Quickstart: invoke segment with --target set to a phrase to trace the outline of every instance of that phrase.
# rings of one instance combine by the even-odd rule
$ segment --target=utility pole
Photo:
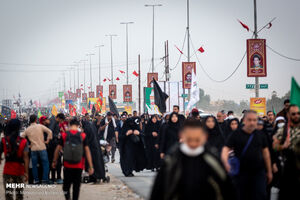
[[[66,90],[66,86],[65,77],[65,73],[63,71],[63,81],[64,93]]]
[[[188,52],[187,59],[189,63],[190,61],[190,33],[189,18],[189,0],[187,0],[187,25],[186,29],[187,33],[187,48]],[[183,97],[183,109],[185,115],[185,97]],[[190,98],[190,89],[188,89],[188,101]],[[183,87],[183,94],[185,94],[185,90]]]
[[[70,77],[69,81],[70,89],[69,91],[73,90],[72,89],[71,76],[71,72],[72,68],[70,68],[69,73],[69,79]]]
[[[133,24],[135,22],[122,22],[119,24],[125,24],[126,26],[126,83],[128,86],[128,73],[129,75],[128,70],[128,26],[129,24]]]
[[[168,82],[170,78],[169,69],[169,58],[168,43],[168,39],[165,43],[165,58],[164,56],[165,62],[165,74],[166,82]]]
[[[152,74],[154,71],[154,25],[155,17],[154,10],[155,12],[155,7],[159,7],[163,5],[161,4],[153,4],[149,5],[151,4],[146,4],[145,7],[152,7],[153,12],[152,27]]]
[[[90,53],[86,55],[89,56],[90,64],[90,91],[92,91],[92,69],[91,56],[96,54],[94,54]]]
[[[104,45],[96,45],[96,48],[100,49],[99,50],[99,82],[98,84],[100,87],[101,83],[101,49],[100,51],[101,47],[104,47]]]
[[[80,62],[83,62],[84,68],[83,72],[84,70],[84,84],[83,82],[84,86],[84,94],[86,92],[85,87],[86,89],[85,81],[86,83],[85,74],[85,70],[86,72],[85,67],[85,62],[89,60],[84,59],[86,60],[80,60]]]
[[[186,27],[187,31],[187,48],[188,46],[187,50],[188,48],[188,52],[187,59],[188,57],[188,62],[190,62],[190,37],[189,22],[189,0],[187,0],[187,29]]]
[[[113,56],[112,43],[112,39],[114,36],[118,36],[115,34],[110,34],[105,36],[109,36],[110,37],[110,41],[111,53],[111,77],[112,85],[114,80],[113,77]]]
[[[257,31],[257,7],[256,0],[254,0],[254,35],[256,40],[258,36]],[[255,77],[255,97],[259,97],[259,77]]]
[[[140,64],[140,55],[138,55],[138,76],[139,74],[138,79],[138,95],[139,109],[139,115],[141,115],[141,79]]]
[[[77,88],[80,88],[79,83],[79,67],[80,61],[76,62],[74,62],[77,67]],[[75,69],[74,68],[74,70],[75,70]]]
[[[75,75],[75,65],[73,68],[73,73],[74,77],[73,75],[74,80],[73,82],[74,90],[74,94],[76,91],[75,87],[76,89],[75,82],[76,82]]]

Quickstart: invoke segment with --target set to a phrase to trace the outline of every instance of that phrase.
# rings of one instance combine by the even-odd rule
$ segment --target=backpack
[[[22,155],[20,156],[18,155],[20,148],[20,144],[22,140],[23,139],[18,136],[16,139],[16,142],[17,148],[14,148],[10,142],[10,138],[11,137],[7,136],[3,138],[2,141],[4,147],[4,151],[5,157],[6,162],[16,162],[23,163],[24,161]]]
[[[230,170],[229,175],[232,176],[237,176],[239,174],[240,170],[240,160],[245,154],[253,139],[255,133],[252,133],[249,138],[247,142],[242,151],[240,158],[238,158],[238,157],[234,155],[229,157],[228,159],[228,163],[229,163],[231,169]]]
[[[80,162],[82,158],[83,154],[83,141],[81,136],[81,132],[77,132],[76,134],[71,134],[70,132],[66,132],[67,135],[63,150],[64,150],[64,154],[63,156],[65,161],[71,164],[76,164]]]

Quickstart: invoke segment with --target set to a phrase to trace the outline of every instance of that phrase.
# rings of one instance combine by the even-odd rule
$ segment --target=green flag
[[[290,103],[293,104],[297,105],[300,109],[300,88],[298,84],[294,78],[295,77],[292,77],[291,86],[291,90]]]
[[[38,120],[42,115],[42,114],[40,110],[38,112]]]

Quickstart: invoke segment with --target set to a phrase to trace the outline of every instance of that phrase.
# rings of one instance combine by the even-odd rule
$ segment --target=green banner
[[[144,111],[146,112],[148,111],[148,107],[152,106],[151,105],[151,95],[153,88],[149,87],[144,87]]]

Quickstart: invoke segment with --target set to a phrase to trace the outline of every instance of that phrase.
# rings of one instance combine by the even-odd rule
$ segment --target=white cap
[[[276,122],[281,120],[286,121],[284,117],[280,116],[276,118],[275,121]]]

